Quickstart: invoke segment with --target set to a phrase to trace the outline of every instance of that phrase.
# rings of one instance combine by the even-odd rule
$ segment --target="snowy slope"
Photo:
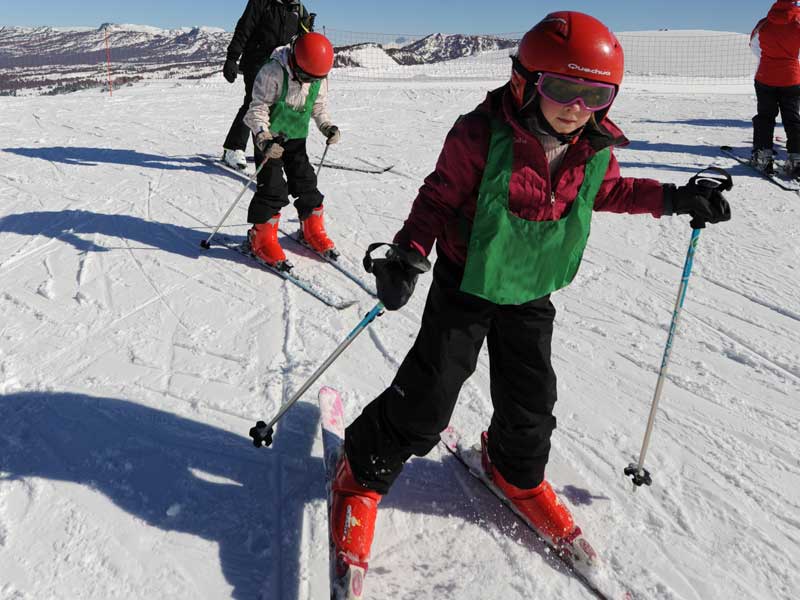
[[[424,276],[407,309],[380,317],[281,421],[273,448],[255,450],[246,435],[255,419],[270,417],[337,345],[375,301],[334,271],[286,243],[294,262],[324,285],[358,300],[357,306],[338,313],[225,249],[200,250],[199,244],[239,192],[242,183],[194,158],[195,153],[217,153],[243,91],[217,77],[201,82],[155,82],[122,89],[111,98],[87,91],[59,97],[0,98],[0,599],[225,598],[315,599],[327,597],[324,485],[315,396],[320,384],[342,389],[349,420],[389,383],[415,335],[430,278]],[[553,454],[570,463],[580,479],[555,482],[603,555],[611,578],[628,583],[638,598],[705,600],[709,598],[790,599],[800,590],[800,311],[800,197],[781,191],[716,154],[717,144],[747,147],[754,101],[750,95],[699,95],[673,86],[674,95],[628,90],[612,113],[633,142],[617,154],[626,174],[680,183],[709,163],[732,168],[734,221],[703,231],[648,461],[656,484],[634,494],[621,469],[638,455],[689,235],[688,220],[597,214],[582,270],[572,287],[553,296],[558,312],[554,351],[560,394]],[[382,506],[368,586],[370,597],[456,600],[592,598],[582,586],[547,559],[498,507],[439,451],[412,461]],[[331,111],[344,136],[328,158],[355,165],[359,158],[396,167],[382,176],[327,169],[320,174],[331,231],[343,252],[357,258],[371,241],[386,240],[399,228],[455,117],[473,108],[492,84],[485,82],[334,82]],[[483,356],[456,409],[453,424],[475,440],[490,418],[488,360]],[[223,230],[240,237],[245,231],[246,199]],[[324,142],[315,132],[308,145],[318,159]],[[287,209],[288,227],[296,227],[294,210]]]

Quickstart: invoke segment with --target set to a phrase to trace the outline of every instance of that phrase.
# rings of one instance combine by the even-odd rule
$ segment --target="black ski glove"
[[[374,243],[369,246],[363,262],[366,271],[375,274],[378,297],[384,305],[387,310],[396,310],[404,306],[412,295],[419,274],[429,271],[431,266],[427,258],[416,250],[387,243]],[[374,250],[384,245],[390,246],[384,258],[372,259],[371,254]]]
[[[223,74],[225,79],[230,83],[234,83],[237,77],[238,73],[238,67],[237,60],[230,57],[226,59],[223,69]]]
[[[692,228],[701,228],[707,223],[716,223],[731,220],[731,210],[728,202],[718,188],[699,185],[692,180],[686,185],[677,188],[674,184],[663,184],[664,198],[664,214],[688,214],[692,216]]]

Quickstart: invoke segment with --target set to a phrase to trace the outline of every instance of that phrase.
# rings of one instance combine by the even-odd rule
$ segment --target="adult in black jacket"
[[[247,6],[237,23],[233,37],[228,47],[223,73],[228,82],[233,83],[239,71],[243,74],[245,86],[245,97],[225,139],[223,160],[230,165],[243,170],[246,166],[245,152],[250,131],[243,120],[252,99],[252,89],[257,73],[275,48],[287,44],[296,35],[313,29],[313,16],[308,13],[299,0],[248,0]],[[260,151],[255,147],[256,162],[261,163]]]

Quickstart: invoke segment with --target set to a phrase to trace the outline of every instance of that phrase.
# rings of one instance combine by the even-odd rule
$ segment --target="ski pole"
[[[229,208],[225,213],[219,223],[214,229],[207,239],[201,241],[200,244],[203,249],[209,249],[211,240],[222,226],[250,185],[257,177],[259,173],[268,161],[270,158],[265,158],[243,186],[241,191]],[[280,134],[274,138],[274,143],[284,144],[286,137]]]
[[[275,417],[268,423],[259,420],[249,431],[249,435],[253,440],[255,447],[270,446],[273,440],[274,426],[277,422],[286,412],[311,386],[330,366],[352,342],[374,319],[382,314],[384,307],[382,302],[378,302],[364,317],[325,361],[289,400],[283,404]]]
[[[316,175],[318,177],[324,162],[325,158],[330,147],[330,145],[326,144],[324,151],[317,170]]]
[[[683,307],[693,264],[694,257],[701,230],[705,227],[705,222],[694,218],[691,223],[692,232],[670,326],[655,390],[638,462],[629,464],[624,470],[625,475],[631,477],[633,482],[633,492],[640,486],[653,484],[650,472],[644,468],[645,459],[648,448],[657,410],[666,376],[671,350],[681,311]],[[723,169],[715,167],[708,167],[691,178],[690,183],[707,190],[719,189],[723,191],[731,189],[732,185],[732,179],[729,173]],[[716,173],[718,177],[703,175],[709,171]]]

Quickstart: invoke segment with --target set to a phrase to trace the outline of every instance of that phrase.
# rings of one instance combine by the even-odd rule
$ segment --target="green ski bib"
[[[311,83],[305,104],[302,109],[298,110],[285,103],[289,83],[287,70],[282,67],[283,73],[283,85],[281,95],[277,102],[270,107],[270,132],[274,135],[282,133],[289,139],[302,139],[307,138],[312,109],[319,92],[321,81],[317,80]]]
[[[470,238],[464,275],[459,289],[465,292],[502,305],[518,305],[544,296],[569,284],[577,273],[589,235],[594,202],[606,173],[610,158],[610,149],[606,148],[595,154],[585,165],[584,180],[577,196],[566,215],[556,221],[530,221],[514,215],[509,209],[508,196],[513,163],[513,133],[510,127],[493,119],[490,146],[485,169],[479,190],[475,217]]]

